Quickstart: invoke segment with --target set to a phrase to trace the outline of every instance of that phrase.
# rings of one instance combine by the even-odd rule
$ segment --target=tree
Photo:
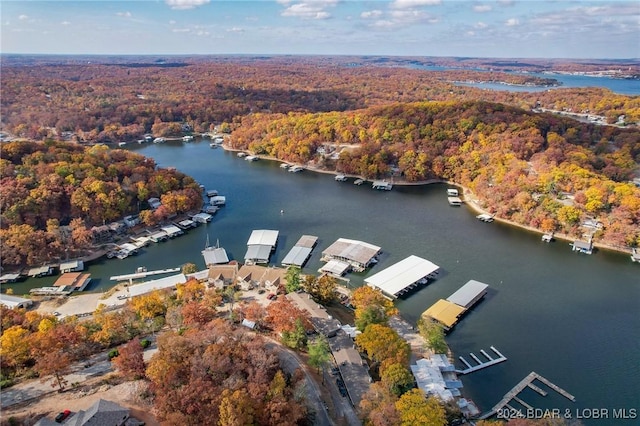
[[[415,384],[414,375],[404,366],[398,363],[394,363],[387,366],[383,369],[381,368],[380,374],[382,383],[389,388],[390,392],[397,396],[404,394],[408,390],[413,388]]]
[[[395,405],[399,413],[402,426],[412,426],[416,425],[431,426],[443,426],[447,424],[444,408],[440,404],[436,398],[432,397],[426,397],[423,391],[419,389],[413,389],[402,395]]]
[[[307,339],[306,330],[301,319],[297,318],[295,321],[293,330],[286,330],[281,332],[282,342],[287,346],[293,349],[300,350],[305,347],[307,343]]]
[[[186,275],[189,274],[191,274],[197,272],[197,266],[193,263],[187,263],[182,266],[182,273]]]
[[[153,292],[135,297],[131,301],[134,312],[136,312],[140,318],[150,320],[158,316],[165,314],[166,308],[164,298],[161,292],[157,290],[153,291]]]
[[[234,391],[225,388],[222,395],[222,399],[220,403],[220,417],[218,421],[218,426],[242,426],[254,424],[254,411],[251,399],[244,388]]]
[[[300,272],[300,268],[296,266],[291,266],[286,270],[285,281],[286,281],[285,286],[287,293],[295,292],[301,287]]]
[[[378,324],[372,324],[367,326],[364,332],[356,336],[355,342],[361,349],[365,351],[370,359],[380,363],[384,362],[397,363],[407,366],[409,362],[410,349],[408,344],[392,329],[386,326]]]
[[[330,359],[330,350],[328,342],[324,336],[321,335],[312,341],[308,342],[307,346],[308,356],[308,361],[311,366],[316,368],[319,373],[321,367],[323,367]]]
[[[29,331],[18,325],[15,325],[3,331],[0,337],[0,358],[2,362],[12,367],[16,368],[21,366],[30,358],[29,354],[30,346],[28,336],[30,335]]]
[[[143,347],[139,339],[137,337],[126,344],[119,347],[118,350],[119,355],[112,359],[112,362],[124,377],[130,380],[135,380],[143,378],[145,375],[145,366],[143,356]]]
[[[444,329],[440,324],[435,321],[421,317],[417,323],[419,334],[425,339],[427,347],[437,354],[446,354],[448,351],[448,346],[446,343]]]
[[[388,317],[382,307],[378,305],[371,305],[364,308],[358,308],[358,315],[356,315],[355,322],[356,327],[360,330],[364,330],[370,324],[381,324],[386,325],[388,321]]]

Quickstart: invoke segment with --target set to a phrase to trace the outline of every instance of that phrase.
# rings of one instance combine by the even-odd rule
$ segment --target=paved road
[[[288,373],[293,374],[295,370],[300,369],[304,372],[306,379],[307,397],[307,401],[311,408],[315,413],[315,419],[314,424],[321,426],[334,426],[335,424],[329,416],[326,408],[322,401],[320,388],[308,371],[305,365],[299,357],[292,351],[269,339],[266,346],[275,351],[281,361],[282,368]]]

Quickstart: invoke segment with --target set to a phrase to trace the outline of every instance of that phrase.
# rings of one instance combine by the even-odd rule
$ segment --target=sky
[[[56,1],[0,0],[0,52],[5,53],[63,54],[262,54],[452,56],[514,58],[640,58],[640,1],[493,0],[488,1],[432,0],[288,0],[166,0]]]

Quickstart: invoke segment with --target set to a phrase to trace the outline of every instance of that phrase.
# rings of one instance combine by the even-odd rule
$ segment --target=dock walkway
[[[133,280],[136,279],[144,278],[148,276],[156,275],[161,274],[165,274],[179,272],[181,268],[173,268],[169,269],[159,270],[139,272],[131,274],[120,275],[116,276],[111,276],[109,280],[116,281],[122,281],[129,280],[131,284]]]
[[[518,394],[528,387],[539,393],[541,396],[546,396],[547,392],[534,384],[532,383],[537,380],[571,401],[575,402],[575,396],[566,391],[535,372],[532,372],[521,381],[508,392],[504,396],[491,410],[478,418],[482,420],[489,418],[502,410],[506,407],[510,410],[514,408],[508,404],[513,400],[520,404],[528,409],[532,408],[530,405],[521,400],[518,396]]]
[[[477,365],[473,366],[465,359],[461,356],[459,356],[460,361],[464,363],[467,368],[463,370],[455,370],[456,373],[461,374],[468,374],[497,364],[503,362],[508,359],[498,351],[494,346],[490,346],[490,348],[498,357],[494,358],[485,351],[480,349],[481,354],[489,360],[484,362],[473,353],[470,353],[470,355],[477,363]]]

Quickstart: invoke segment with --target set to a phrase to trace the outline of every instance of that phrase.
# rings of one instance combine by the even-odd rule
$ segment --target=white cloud
[[[477,22],[474,26],[474,28],[479,29],[483,29],[488,27],[488,24],[487,24],[483,22]]]
[[[175,29],[170,30],[175,33],[186,33],[191,31],[190,29],[186,28],[173,28]]]
[[[519,25],[519,20],[516,18],[509,18],[505,23],[506,26],[515,26]]]
[[[210,3],[210,0],[165,0],[166,4],[173,9],[177,9],[181,10],[190,9]]]
[[[228,32],[241,33],[245,31],[243,28],[237,27],[233,27],[226,30]]]
[[[473,8],[474,11],[477,12],[481,13],[490,11],[492,10],[492,6],[487,4],[482,4],[478,5],[475,5]]]
[[[373,10],[371,11],[366,11],[361,13],[361,18],[366,19],[375,18],[380,18],[378,17],[382,16],[383,12],[379,10]]]
[[[397,9],[409,9],[424,6],[428,6],[437,5],[441,4],[442,0],[394,0],[390,7]]]
[[[61,25],[66,26],[71,24],[71,22],[67,21],[63,21],[62,20]]]
[[[29,18],[28,15],[25,15],[23,14],[19,16],[18,19],[21,20],[27,20]]]
[[[318,1],[312,1],[293,4],[286,8],[281,15],[287,17],[296,17],[306,19],[326,19],[331,17],[331,14],[325,10],[327,7],[334,6],[337,2],[337,0],[322,0]]]
[[[132,17],[132,14],[128,11],[126,12],[119,12],[115,14],[118,16],[128,18]]]
[[[173,25],[177,23],[175,20],[170,20],[169,23],[171,25]]]

